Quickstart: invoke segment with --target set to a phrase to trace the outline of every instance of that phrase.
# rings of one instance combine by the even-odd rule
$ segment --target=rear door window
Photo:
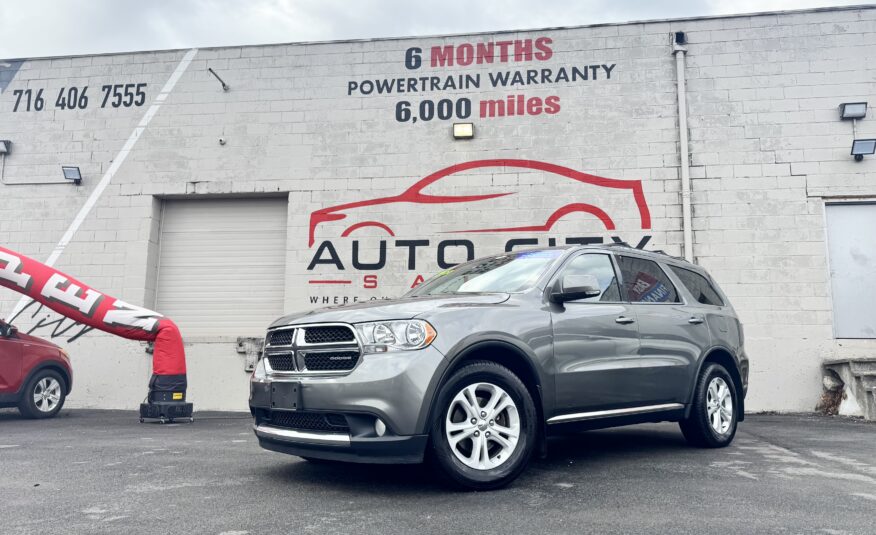
[[[623,281],[623,293],[626,299],[633,303],[679,303],[680,299],[677,291],[669,278],[656,262],[639,258],[620,255],[617,257]]]
[[[702,275],[691,270],[675,266],[670,266],[670,268],[678,277],[691,294],[699,303],[709,305],[720,306],[724,306],[724,302],[711,283]]]

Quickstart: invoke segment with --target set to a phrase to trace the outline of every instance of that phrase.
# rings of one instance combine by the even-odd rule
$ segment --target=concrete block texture
[[[857,8],[445,37],[202,49],[181,69],[187,50],[24,60],[10,79],[0,61],[0,137],[14,143],[0,165],[0,230],[3,246],[46,260],[96,190],[102,190],[55,265],[105,292],[151,307],[161,283],[161,224],[164,199],[277,196],[288,198],[283,301],[288,312],[395,296],[454,263],[516,247],[619,240],[682,254],[680,164],[686,157],[691,164],[695,259],[712,271],[744,321],[751,366],[750,410],[812,410],[820,396],[821,361],[841,355],[844,341],[834,340],[823,202],[876,199],[876,159],[851,160],[852,124],[839,120],[837,106],[842,102],[873,101],[876,7]],[[72,407],[135,408],[144,394],[150,359],[141,346],[92,332],[76,338],[59,317],[29,307],[15,320],[24,331],[51,339],[70,350],[77,372]],[[236,337],[264,334],[240,330],[220,339],[186,332],[191,398],[200,409],[246,410],[247,375],[235,345]],[[675,61],[669,32],[686,31],[690,154],[680,156]],[[63,180],[61,165],[78,165],[85,180],[77,187]],[[452,123],[473,122],[474,139],[454,140]],[[20,296],[0,289],[0,315],[8,315]],[[876,137],[876,121],[869,118],[857,123],[858,138]],[[873,339],[855,342],[863,354],[876,353]],[[231,86],[226,92],[207,69],[212,68]],[[176,77],[172,91],[162,91]]]

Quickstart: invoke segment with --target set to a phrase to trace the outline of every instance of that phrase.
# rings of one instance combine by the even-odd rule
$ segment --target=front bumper
[[[250,407],[255,419],[255,433],[264,449],[302,456],[356,462],[413,463],[422,461],[427,440],[426,417],[435,383],[446,365],[445,357],[432,346],[416,351],[365,355],[356,368],[346,375],[335,376],[275,373],[262,380],[251,380]],[[290,411],[309,414],[341,414],[348,422],[350,428],[341,430],[296,428],[276,425],[272,415]],[[387,426],[384,436],[377,436],[374,425],[378,417]],[[277,383],[294,383],[295,396],[287,395],[293,390],[288,387],[276,389]]]
[[[349,462],[405,464],[422,462],[427,441],[428,435],[370,437],[360,437],[352,438],[349,434],[337,433],[320,433],[281,428],[263,424],[253,426],[260,445],[267,450],[299,456]]]

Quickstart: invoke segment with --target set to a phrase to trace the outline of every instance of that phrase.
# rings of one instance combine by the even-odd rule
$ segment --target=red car
[[[55,416],[61,409],[72,388],[72,369],[68,354],[62,349],[54,344],[36,337],[21,333],[13,326],[0,320],[0,407],[17,407],[23,416],[30,418],[47,418]]]

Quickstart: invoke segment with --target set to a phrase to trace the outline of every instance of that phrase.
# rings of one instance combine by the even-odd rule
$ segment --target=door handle
[[[691,317],[688,321],[689,324],[698,325],[698,324],[702,324],[704,322],[703,318],[695,317]]]
[[[630,318],[625,316],[620,316],[615,319],[616,323],[621,324],[631,324],[635,322],[634,318]]]

